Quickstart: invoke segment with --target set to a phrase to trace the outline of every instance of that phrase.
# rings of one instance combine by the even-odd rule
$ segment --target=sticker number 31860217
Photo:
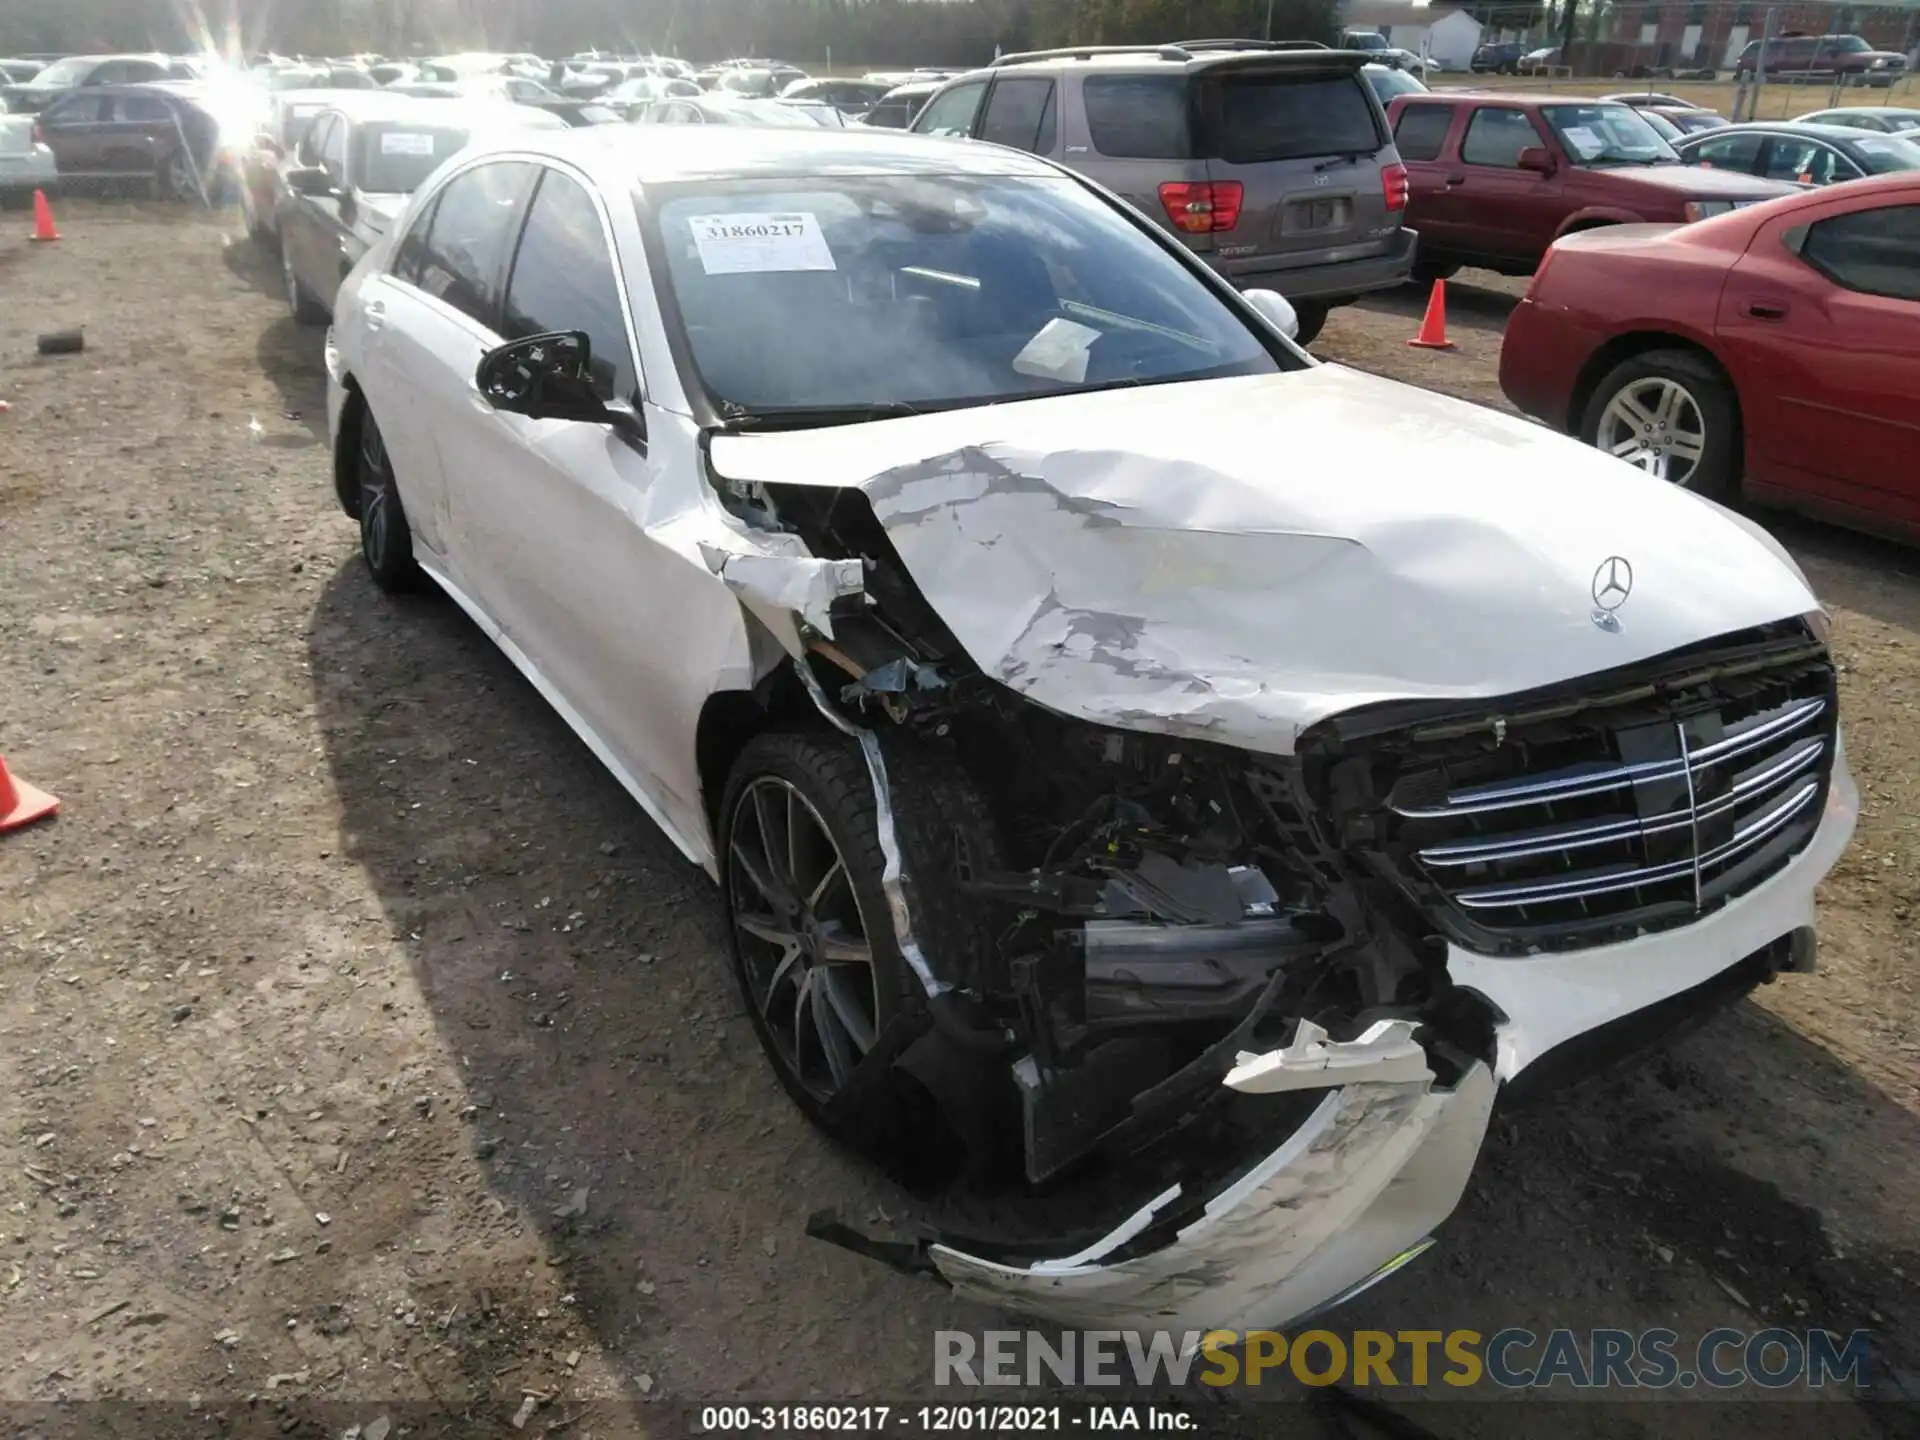
[[[797,271],[832,271],[837,267],[815,214],[802,212],[782,214],[733,213],[690,217],[690,232],[704,271],[710,275]]]

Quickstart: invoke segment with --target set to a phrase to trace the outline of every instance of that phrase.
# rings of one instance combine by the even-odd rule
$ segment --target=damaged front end
[[[921,1105],[911,1135],[889,1134],[881,1154],[926,1197],[926,1221],[905,1245],[870,1241],[832,1223],[817,1232],[911,1268],[934,1269],[963,1294],[1080,1326],[1242,1327],[1279,1324],[1336,1300],[1410,1259],[1459,1200],[1492,1109],[1493,1012],[1448,982],[1445,947],[1325,835],[1296,760],[1188,738],[1116,729],[1057,714],[980,672],[916,586],[863,493],[841,488],[719,482],[735,520],[794,558],[761,564],[715,551],[707,561],[785,648],[805,701],[860,745],[877,800],[889,928],[924,995],[925,1022],[891,1062]],[[984,825],[956,825],[936,864],[913,868],[895,825],[931,825],[900,777],[939,766],[947,796],[961,786]],[[932,919],[961,907],[979,941],[956,946]]]

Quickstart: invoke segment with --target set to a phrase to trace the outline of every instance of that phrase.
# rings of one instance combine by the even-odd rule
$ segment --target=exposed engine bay
[[[860,492],[773,484],[739,487],[729,506],[747,525],[799,534],[814,557],[862,563],[862,591],[835,599],[827,623],[802,627],[805,686],[839,724],[866,730],[896,769],[907,754],[948,767],[985,802],[986,831],[950,813],[946,873],[905,876],[911,897],[942,886],[991,917],[992,944],[956,954],[921,932],[931,1025],[895,1062],[922,1087],[932,1109],[903,1154],[879,1155],[913,1184],[991,1202],[977,1249],[1018,1255],[1029,1238],[1058,1247],[1064,1226],[1096,1235],[1147,1190],[1178,1182],[1195,1199],[1287,1134],[1342,1075],[1451,1083],[1491,1053],[1492,1014],[1483,1001],[1448,987],[1442,946],[1424,938],[1418,918],[1320,833],[1304,764],[1193,740],[1104,728],[1054,713],[980,674],[917,590]],[[1261,1055],[1260,1073],[1235,1073]],[[896,785],[896,812],[912,804]]]

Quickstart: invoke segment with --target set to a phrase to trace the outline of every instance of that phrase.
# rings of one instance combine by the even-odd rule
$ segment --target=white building
[[[1417,53],[1423,51],[1452,69],[1464,69],[1474,50],[1481,44],[1483,25],[1464,10],[1451,5],[1409,3],[1405,0],[1351,0],[1344,8],[1342,25],[1348,29],[1376,30],[1386,35],[1390,45]]]

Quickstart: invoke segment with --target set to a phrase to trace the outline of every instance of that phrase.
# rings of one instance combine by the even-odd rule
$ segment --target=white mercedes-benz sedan
[[[1275,1326],[1342,1298],[1417,1256],[1462,1194],[1498,1096],[1618,1052],[1783,972],[1814,968],[1814,887],[1848,842],[1858,802],[1842,756],[1825,618],[1800,571],[1762,529],[1531,423],[1311,359],[1291,343],[1284,299],[1234,292],[1150,221],[1081,177],[999,147],[864,131],[604,127],[473,147],[435,172],[342,288],[329,353],[336,488],[379,586],[429,579],[469,612],[721,893],[742,1000],[783,1086],[812,1120],[886,1164],[925,1199],[910,1228],[884,1245],[833,1222],[816,1233],[941,1277],[965,1295],[1100,1329]]]

